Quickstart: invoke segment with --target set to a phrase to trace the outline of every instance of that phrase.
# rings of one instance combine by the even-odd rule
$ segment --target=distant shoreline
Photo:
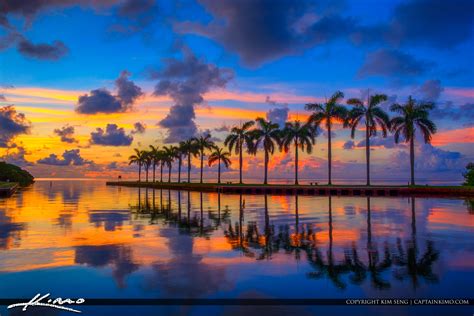
[[[266,185],[258,184],[241,184],[191,183],[182,183],[122,181],[108,181],[105,185],[114,186],[137,187],[144,188],[165,189],[205,192],[215,192],[235,194],[247,194],[294,195],[339,196],[362,196],[385,197],[419,196],[432,197],[474,197],[474,188],[462,186],[427,186],[420,185],[416,186],[390,185],[375,185],[371,186],[361,185],[301,185],[279,184],[270,184]]]

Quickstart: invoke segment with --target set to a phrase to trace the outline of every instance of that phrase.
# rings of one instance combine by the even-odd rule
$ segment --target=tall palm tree
[[[144,155],[143,151],[138,150],[140,149],[134,148],[135,154],[130,156],[129,159],[129,165],[133,164],[137,164],[138,166],[138,173],[139,177],[138,182],[141,182],[141,169],[144,159]]]
[[[182,142],[181,146],[185,156],[187,157],[187,182],[190,183],[190,174],[192,165],[191,164],[191,160],[192,156],[196,157],[198,153],[197,147],[194,138],[192,138]]]
[[[159,149],[159,147],[157,146],[149,145],[150,149],[149,154],[152,160],[153,174],[153,182],[155,182],[156,167],[160,162],[161,157]]]
[[[157,155],[158,155],[159,158],[158,159],[160,166],[160,183],[163,183],[163,168],[166,163],[165,158],[166,160],[166,155],[164,151],[165,150],[159,150]]]
[[[143,165],[145,169],[146,175],[146,182],[148,182],[149,169],[152,163],[152,158],[149,151],[144,151],[142,152],[143,156]]]
[[[256,123],[253,121],[249,121],[238,127],[233,127],[230,132],[230,134],[225,138],[224,145],[228,147],[229,151],[232,152],[235,148],[235,154],[239,154],[239,183],[242,184],[242,176],[243,154],[243,148],[245,144],[247,147],[247,152],[250,152],[252,147],[252,131],[250,128]]]
[[[349,111],[345,126],[351,128],[351,137],[354,138],[356,129],[363,120],[365,124],[366,148],[366,161],[367,185],[370,186],[370,137],[376,135],[377,131],[377,127],[380,127],[383,137],[386,137],[390,126],[390,119],[388,115],[379,105],[381,103],[387,100],[387,96],[384,94],[378,94],[368,97],[367,104],[366,106],[361,99],[352,98],[347,101],[347,104],[355,106]]]
[[[211,140],[211,136],[212,135],[208,134],[205,136],[201,136],[197,138],[194,138],[194,141],[198,150],[198,155],[199,153],[201,163],[200,164],[200,183],[203,183],[203,162],[205,154],[205,150],[208,149],[212,149],[215,143]]]
[[[183,155],[184,157],[187,153],[187,151],[186,146],[184,141],[183,141],[181,142],[180,142],[176,150],[176,157],[178,160],[178,181],[176,182],[180,183],[181,181],[181,173],[182,163]]]
[[[230,157],[230,153],[228,152],[224,152],[224,148],[221,148],[217,146],[215,146],[213,151],[210,155],[208,159],[208,163],[210,167],[211,166],[217,162],[218,166],[218,184],[222,183],[221,182],[221,161],[225,166],[227,169],[231,164]]]
[[[171,181],[171,176],[172,162],[174,161],[175,153],[175,146],[164,146],[163,149],[163,158],[162,158],[164,163],[168,168],[168,183],[172,182]]]
[[[336,91],[330,98],[326,103],[310,103],[305,106],[306,110],[313,111],[313,114],[308,118],[308,123],[314,124],[315,128],[319,127],[322,122],[325,121],[326,128],[328,136],[328,184],[331,185],[332,183],[332,170],[331,166],[332,162],[332,146],[331,141],[332,137],[331,132],[333,121],[338,121],[342,122],[346,119],[347,113],[347,109],[343,106],[339,104],[340,100],[344,98],[344,94],[340,91]]]
[[[411,178],[411,185],[415,185],[414,168],[415,161],[414,152],[415,133],[418,126],[426,144],[431,142],[432,134],[436,133],[437,128],[434,122],[429,119],[429,111],[434,108],[434,104],[430,102],[416,102],[410,95],[407,103],[403,105],[397,104],[393,104],[390,108],[390,110],[399,114],[399,116],[393,118],[390,123],[392,130],[394,133],[395,142],[398,143],[401,135],[405,140],[405,142],[410,142],[410,156]]]
[[[269,155],[274,153],[275,147],[276,144],[280,145],[281,139],[281,131],[278,124],[271,122],[259,117],[256,120],[258,127],[252,131],[252,137],[254,141],[252,145],[252,153],[256,154],[259,145],[262,143],[264,151],[264,184],[268,184],[268,169]]]
[[[284,129],[282,133],[282,140],[281,144],[285,152],[287,153],[292,145],[293,144],[295,148],[295,184],[298,185],[298,161],[299,149],[306,153],[311,154],[315,140],[317,129],[309,123],[303,124],[298,120],[294,122],[287,122]]]

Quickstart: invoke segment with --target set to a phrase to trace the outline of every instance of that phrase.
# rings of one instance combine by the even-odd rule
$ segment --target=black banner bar
[[[117,298],[84,298],[84,303],[80,304],[62,305],[71,307],[88,306],[149,306],[194,305],[198,306],[213,305],[312,305],[341,305],[352,306],[365,305],[388,306],[392,305],[397,306],[403,305],[408,306],[439,305],[443,306],[450,305],[455,306],[470,305],[474,305],[474,299],[398,299],[400,298],[392,299],[387,298],[381,299],[250,299],[180,299],[176,298],[168,299],[147,299],[125,298],[121,299]],[[9,299],[0,299],[0,305],[6,306],[19,303],[28,303],[32,298],[11,298]],[[71,299],[75,301],[78,299]]]

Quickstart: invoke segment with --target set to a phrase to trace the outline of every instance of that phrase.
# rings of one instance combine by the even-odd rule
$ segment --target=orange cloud
[[[467,128],[458,129],[452,130],[439,132],[433,135],[432,144],[436,146],[441,146],[456,143],[474,143],[474,127],[469,127]]]

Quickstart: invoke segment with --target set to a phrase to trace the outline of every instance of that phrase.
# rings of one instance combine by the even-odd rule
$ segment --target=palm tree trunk
[[[200,175],[200,183],[203,183],[203,159],[204,157],[203,150],[201,150],[200,159],[201,157],[201,161],[200,168],[201,166]]]
[[[295,185],[298,185],[298,142],[299,141],[295,140]]]
[[[187,172],[187,182],[190,183],[190,179],[191,163],[191,153],[189,150],[188,155],[188,164],[187,169],[188,167]]]
[[[145,168],[146,172],[146,182],[148,182],[148,178],[149,168],[147,167]]]
[[[410,140],[410,158],[411,176],[411,185],[415,185],[414,170],[415,159],[414,154],[414,136],[412,136]]]
[[[220,184],[221,180],[221,169],[220,160],[221,160],[219,157],[218,162],[218,184]]]
[[[153,163],[153,184],[155,181],[155,173],[156,165],[157,164]]]
[[[367,186],[370,186],[370,141],[369,128],[367,124],[366,126],[366,163],[367,181]]]
[[[139,180],[137,181],[141,182],[141,164],[139,163],[138,165],[139,169],[138,174],[139,172]]]
[[[182,158],[180,154],[178,162],[178,183],[182,182],[181,181],[181,174]]]
[[[332,171],[331,167],[332,153],[331,134],[331,125],[330,118],[328,118],[327,130],[328,134],[328,184],[331,185],[332,185]]]
[[[242,184],[243,182],[242,177],[242,173],[243,155],[243,145],[244,144],[240,143],[239,154],[239,183]]]
[[[160,168],[160,181],[162,184],[163,180],[163,163],[161,163]]]
[[[267,180],[268,168],[268,162],[269,158],[268,156],[268,152],[269,151],[265,150],[265,156],[264,160],[265,158],[264,165],[264,184],[268,184]]]
[[[171,163],[168,167],[169,171],[168,169],[168,183],[172,182],[171,181],[171,167],[172,169]]]

